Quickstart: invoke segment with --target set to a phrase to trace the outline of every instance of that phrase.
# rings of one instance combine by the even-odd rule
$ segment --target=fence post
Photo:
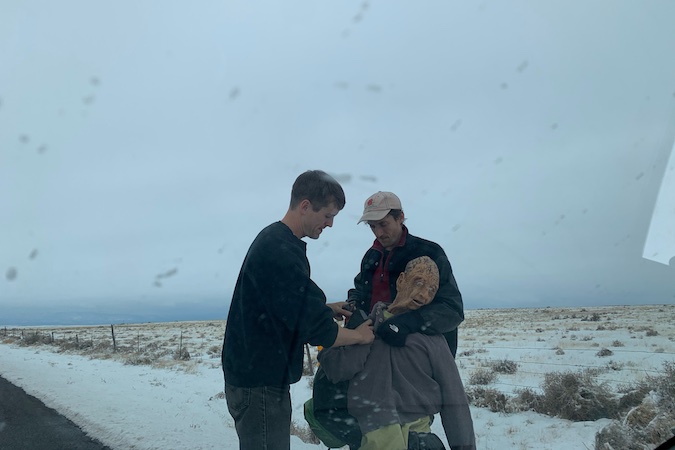
[[[182,359],[182,341],[183,333],[181,329],[181,331],[179,341],[179,347],[178,358],[179,360]]]
[[[310,375],[314,376],[314,371],[312,358],[310,352],[310,348],[308,343],[305,343],[305,349],[307,356],[308,360],[308,364],[310,372]]]
[[[116,343],[114,331],[114,327],[112,323],[111,326],[111,331],[113,343],[113,352],[116,352]]]

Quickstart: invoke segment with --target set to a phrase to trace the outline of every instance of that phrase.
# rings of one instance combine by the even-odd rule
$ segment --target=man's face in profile
[[[432,301],[439,287],[439,274],[437,266],[430,258],[425,256],[410,261],[406,267],[405,272],[401,273],[397,281],[397,297],[389,308],[389,311],[396,314],[410,310],[416,310]]]

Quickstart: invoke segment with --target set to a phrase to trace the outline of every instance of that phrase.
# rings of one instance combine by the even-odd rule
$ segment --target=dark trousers
[[[275,387],[269,386],[247,388],[234,386],[226,384],[225,392],[228,409],[235,422],[235,425],[239,440],[239,450],[290,450],[291,403],[290,398],[290,386]]]

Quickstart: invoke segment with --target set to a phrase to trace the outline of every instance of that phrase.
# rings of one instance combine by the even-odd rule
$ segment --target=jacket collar
[[[397,247],[401,247],[405,245],[407,236],[408,236],[408,230],[406,226],[402,225],[403,230],[399,241],[396,246]],[[385,250],[381,243],[376,239],[375,239],[372,247],[371,248],[379,251],[383,253],[384,253]]]

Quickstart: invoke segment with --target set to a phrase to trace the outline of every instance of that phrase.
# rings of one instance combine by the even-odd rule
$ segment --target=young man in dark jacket
[[[241,450],[288,450],[290,446],[290,423],[291,417],[290,384],[298,381],[302,375],[303,344],[328,346],[371,343],[374,337],[370,321],[354,330],[339,327],[333,318],[352,314],[343,308],[345,302],[326,304],[325,294],[311,279],[304,238],[318,239],[324,228],[332,226],[334,218],[345,205],[344,192],[337,181],[324,172],[315,170],[302,173],[293,184],[289,209],[283,219],[270,225],[261,231],[251,245],[243,263],[235,288],[227,320],[222,356],[226,398],[229,412],[233,416]]]
[[[436,243],[411,235],[404,223],[405,217],[400,200],[394,193],[378,191],[365,201],[363,214],[359,222],[367,222],[375,236],[373,246],[367,251],[362,260],[360,273],[355,277],[354,283],[355,287],[348,292],[348,300],[368,313],[377,302],[391,303],[396,296],[396,280],[409,261],[420,256],[429,256],[438,266],[440,273],[440,286],[433,303],[418,310],[404,313],[389,320],[386,326],[379,327],[377,333],[384,341],[393,346],[404,346],[408,334],[418,332],[430,335],[443,333],[454,357],[457,350],[457,328],[464,318],[462,297],[454,277],[450,263],[443,249]]]

